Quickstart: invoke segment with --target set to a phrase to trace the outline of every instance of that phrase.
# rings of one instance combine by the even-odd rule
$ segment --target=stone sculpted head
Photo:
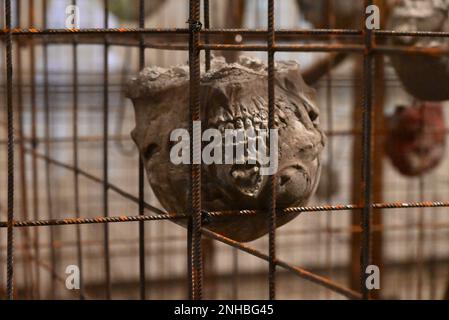
[[[137,78],[130,80],[126,93],[134,102],[136,125],[132,135],[143,159],[150,184],[163,207],[170,212],[187,212],[190,207],[190,170],[188,164],[174,164],[170,155],[179,142],[173,140],[172,133],[178,129],[188,129],[190,125],[189,106],[189,77],[188,66],[165,69],[154,67],[144,69]],[[321,168],[319,155],[325,145],[325,138],[319,127],[319,112],[314,100],[314,92],[303,82],[297,62],[280,62],[276,64],[275,86],[276,98],[275,124],[278,136],[278,148],[273,152],[276,156],[277,202],[278,207],[304,206],[316,190]],[[268,128],[268,105],[267,68],[263,63],[243,56],[238,63],[228,64],[219,59],[214,59],[211,71],[201,74],[202,132],[211,129],[223,134],[222,146],[243,144],[242,151],[249,145],[247,136],[243,141],[226,141],[224,136],[233,129],[258,132]],[[202,198],[204,211],[255,209],[267,208],[269,175],[262,174],[265,164],[251,158],[250,152],[245,151],[242,156],[243,163],[202,164]],[[261,214],[256,216],[222,217],[212,218],[207,227],[214,231],[239,241],[250,241],[267,233],[267,214]],[[281,226],[295,217],[280,214],[276,225]],[[211,138],[203,136],[203,147]],[[266,150],[270,149],[270,141],[266,139]]]

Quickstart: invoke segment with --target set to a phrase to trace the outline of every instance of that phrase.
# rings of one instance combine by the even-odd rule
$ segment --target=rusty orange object
[[[394,167],[402,174],[408,176],[417,176],[428,172],[438,166],[444,156],[446,141],[444,114],[441,104],[435,103],[421,103],[423,104],[407,107],[401,106],[397,107],[395,112],[390,119],[390,126],[385,145],[386,147],[386,154],[390,159]]]

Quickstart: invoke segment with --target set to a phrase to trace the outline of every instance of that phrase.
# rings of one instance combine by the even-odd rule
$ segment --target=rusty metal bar
[[[269,178],[269,194],[270,196],[268,210],[269,242],[269,270],[268,274],[269,296],[269,300],[274,300],[276,296],[276,280],[275,276],[276,262],[276,200],[276,174],[274,172]],[[271,145],[272,130],[275,130],[275,73],[274,58],[275,52],[272,50],[275,45],[274,22],[274,0],[268,0],[268,30],[267,45],[269,49],[268,52],[268,126],[270,131],[269,136]],[[271,161],[273,161],[273,157],[278,157],[279,150],[275,150],[276,155],[270,154]],[[270,153],[272,152],[270,145]]]
[[[34,259],[40,259],[39,240],[39,234],[38,230],[34,230],[33,241]],[[39,299],[40,297],[40,286],[41,282],[40,275],[40,269],[37,263],[35,265],[36,287],[36,298]],[[37,198],[35,192],[35,184],[34,180],[37,179],[34,175],[33,171],[33,179],[32,183],[33,191],[33,219],[39,219],[36,208]],[[19,102],[20,106],[19,107],[19,112],[23,114],[22,97],[20,97]],[[21,142],[21,152],[23,151],[25,157],[26,150],[24,143]],[[28,202],[28,196],[25,191],[22,196],[27,198],[21,201]],[[23,132],[23,128],[21,128],[21,136],[24,137]],[[35,140],[30,139],[31,144],[35,143]],[[22,71],[19,69],[19,74],[21,78]],[[26,159],[24,157],[24,167],[26,163]],[[21,126],[23,125],[22,123],[23,119],[20,119]],[[19,57],[20,55],[20,45],[19,47]],[[20,11],[20,9],[18,6],[17,10]],[[20,19],[18,19],[19,24]],[[21,92],[18,93],[21,95]],[[19,116],[22,118],[22,115]]]
[[[25,145],[23,139],[24,135],[23,118],[23,90],[22,92],[23,84],[22,76],[23,70],[22,65],[21,46],[18,42],[17,47],[16,61],[17,61],[16,69],[17,67],[17,102],[18,118],[17,116],[18,127],[17,134],[19,138],[15,142],[15,143],[19,142],[20,178],[21,189],[20,187],[22,217],[28,220],[29,215],[27,186],[26,179],[26,170],[25,149],[24,151]],[[24,272],[25,272],[24,277],[26,285],[28,285],[28,276],[31,280],[31,285],[29,294],[31,298],[34,298],[35,290],[37,294],[36,298],[39,299],[39,289],[34,281],[33,264],[29,263],[28,265],[23,264]],[[25,254],[28,261],[31,261],[30,244],[32,243],[29,232],[25,232],[23,233],[25,244]],[[16,18],[17,26],[20,27],[21,15],[21,2],[20,0],[16,2]],[[39,268],[36,264],[35,270],[36,276],[39,272]]]
[[[178,35],[182,34],[189,35],[189,28],[86,28],[72,29],[44,28],[42,29],[32,27],[28,28],[12,28],[11,36],[32,36],[36,37],[43,36],[83,34],[152,34],[157,35],[161,34],[165,35],[170,34]],[[323,29],[285,29],[279,28],[274,30],[276,36],[281,38],[286,35],[293,36],[298,36],[302,35],[309,36],[325,35],[344,36],[363,36],[365,30],[349,29],[337,29],[333,28]],[[449,32],[417,31],[374,30],[372,30],[373,35],[381,37],[403,37],[407,36],[445,38],[449,36]],[[237,35],[235,34],[250,35],[258,35],[267,36],[268,31],[265,29],[229,28],[224,29],[216,28],[208,28],[200,31],[200,34],[216,34],[221,35],[226,34]],[[0,29],[0,37],[6,36],[8,32],[8,28]]]
[[[13,75],[12,52],[11,21],[11,0],[5,0],[5,27],[9,30],[6,34],[6,74],[7,88],[6,100],[7,118],[8,128],[7,126],[8,144],[7,148],[8,158],[7,162],[8,170],[8,175],[7,186],[8,190],[7,201],[7,219],[8,217],[7,226],[7,279],[6,290],[8,299],[11,300],[14,298],[14,285],[13,281],[14,273],[14,232],[13,228],[14,214],[14,146],[13,139],[14,141],[13,96],[12,87]]]
[[[371,204],[372,196],[372,180],[372,128],[373,110],[372,105],[373,85],[372,81],[373,75],[373,57],[371,49],[374,42],[371,29],[367,28],[365,23],[365,45],[363,71],[363,89],[362,124],[362,176],[361,187],[363,207],[361,220],[362,234],[361,250],[360,257],[361,261],[360,265],[361,269],[360,271],[361,277],[360,289],[364,299],[370,299],[370,292],[366,285],[367,274],[366,273],[367,268],[371,263],[371,228],[372,208]],[[373,4],[373,0],[365,0],[365,7]]]
[[[109,178],[108,171],[109,167],[108,154],[109,113],[109,95],[108,91],[109,81],[109,46],[107,38],[104,39],[103,72],[103,211],[104,217],[108,217],[109,213],[109,207],[108,186]],[[111,284],[110,251],[109,244],[109,228],[107,224],[104,225],[104,259],[106,300],[111,300],[111,293],[112,289]],[[106,30],[109,25],[109,0],[103,0],[104,6],[104,26]]]
[[[140,40],[136,39],[130,37],[129,33],[134,33],[138,35],[145,32],[130,31],[109,29],[101,29],[97,30],[85,30],[81,33],[76,30],[55,30],[55,33],[51,33],[43,36],[55,35],[59,34],[61,38],[54,38],[54,45],[72,43],[74,35],[80,36],[78,42],[85,44],[100,44],[104,42],[101,38],[106,34],[117,39],[108,41],[110,45],[119,46],[139,46]],[[363,52],[365,46],[357,44],[341,44],[330,46],[323,43],[318,43],[314,44],[306,44],[278,45],[272,50],[283,52],[293,52],[297,51],[314,52]],[[372,53],[395,54],[400,54],[445,55],[449,54],[449,49],[445,47],[424,48],[412,46],[379,45],[371,48]],[[217,50],[258,51],[264,52],[268,51],[267,45],[248,44],[199,44],[199,50]],[[145,47],[149,48],[169,50],[177,50],[188,51],[188,45],[173,42],[163,43],[159,43],[156,41],[145,40]],[[295,32],[283,32],[277,37],[279,41],[296,41],[297,39],[292,35],[309,35],[326,34],[325,29],[317,33],[310,30],[299,30]],[[422,34],[417,33],[415,36],[429,37],[447,37],[447,34],[436,33]],[[402,33],[391,31],[383,36],[413,36],[413,33]],[[169,31],[165,35],[179,36],[183,33],[178,33],[174,30]],[[328,35],[338,36],[342,32],[330,32],[333,30],[327,30]],[[267,36],[262,34],[257,34],[256,39],[261,41]],[[220,37],[226,35],[228,31],[223,31],[223,33],[208,33],[211,35],[220,34]],[[36,29],[36,33],[30,32],[29,35],[40,34]],[[5,33],[0,34],[0,41]],[[90,32],[99,35],[95,37]],[[230,34],[237,35],[240,33],[231,33]],[[155,29],[150,32],[156,32]],[[378,36],[382,37],[382,33]],[[167,40],[166,36],[163,40]]]
[[[145,225],[142,220],[139,224],[139,266],[140,288],[140,299],[145,301],[146,297],[146,275],[145,252]],[[139,207],[139,215],[144,215],[144,211],[145,207],[144,204],[145,200],[144,183],[144,166],[142,158],[139,155],[138,160],[138,169]],[[145,3],[143,0],[139,0],[139,28],[145,28]],[[139,49],[139,69],[142,70],[145,66],[145,48],[143,45],[143,39],[142,37]]]
[[[100,216],[91,218],[71,218],[48,220],[28,220],[26,221],[14,220],[14,227],[21,228],[44,227],[54,225],[71,225],[94,224],[125,222],[148,221],[179,220],[187,219],[189,214],[175,214],[165,213],[165,214],[134,216],[123,215],[105,218]],[[414,228],[419,228],[419,224],[410,223],[404,226],[398,225],[386,227],[382,225],[372,225],[372,231],[402,231]],[[302,230],[294,230],[280,234],[279,236],[299,235],[298,234],[304,235],[323,232],[324,234],[327,229],[306,229]],[[359,226],[344,228],[331,228],[332,233],[360,233],[364,231]],[[449,229],[449,224],[424,224],[425,228],[434,230]],[[7,221],[0,221],[0,228],[7,228]],[[184,237],[174,237],[170,240],[184,240]],[[122,243],[130,240],[114,240],[117,242]],[[164,238],[155,238],[149,238],[161,241]],[[280,212],[281,214],[285,214],[284,212]],[[231,216],[231,213],[226,214]]]
[[[210,5],[209,0],[203,0],[203,4],[204,22],[205,31],[210,29]],[[211,66],[211,51],[209,50],[205,50],[205,65],[206,71],[209,71]],[[209,36],[207,33],[205,36],[205,44],[209,44]]]
[[[188,213],[159,213],[155,215],[143,215],[133,216],[129,215],[113,216],[106,217],[100,216],[89,218],[64,218],[49,220],[28,220],[26,221],[16,220],[12,223],[14,227],[34,227],[58,225],[96,224],[100,224],[122,222],[151,221],[174,220],[181,220],[190,218]],[[293,214],[311,212],[319,212],[316,207],[293,207],[287,209],[279,210],[277,214]],[[215,213],[214,218],[221,217],[253,215],[258,213],[248,210],[248,212],[245,211],[241,212],[236,211]],[[320,211],[347,211],[356,208],[361,209],[363,206],[355,205],[350,205],[346,206],[341,206],[339,210],[337,207],[326,208]],[[352,227],[350,228],[334,228],[332,232],[350,232],[354,233],[363,232],[361,228]],[[394,205],[393,203],[387,203],[383,204],[373,204],[372,209],[385,209],[390,208],[389,206]],[[373,230],[402,230],[407,228],[382,228],[379,226],[375,226]],[[0,221],[0,228],[8,228],[8,221]],[[411,203],[405,208],[417,208],[421,203]],[[434,228],[432,229],[438,229],[437,225],[426,225]],[[442,225],[441,228],[446,229],[449,225]],[[410,224],[406,227],[412,227],[417,225]],[[302,233],[311,233],[305,231]],[[352,207],[350,209],[346,207]]]
[[[189,0],[189,27],[190,35],[189,46],[190,98],[190,112],[191,122],[190,131],[192,139],[191,140],[191,215],[188,231],[189,250],[190,248],[189,257],[191,266],[189,268],[191,288],[191,299],[196,300],[202,299],[202,284],[203,280],[201,230],[201,215],[202,211],[201,194],[201,163],[196,159],[201,159],[201,143],[194,143],[196,133],[195,122],[201,122],[200,87],[200,65],[199,32],[202,26],[200,20],[200,0]]]
[[[35,56],[35,49],[34,42],[32,39],[29,43],[30,75],[31,73],[30,80],[31,118],[31,146],[35,151],[37,148],[37,120],[36,99]],[[38,186],[39,178],[37,166],[37,159],[33,154],[31,158],[32,162],[31,164],[32,172],[32,192],[33,214],[34,219],[39,219],[39,190]],[[29,3],[28,19],[30,27],[34,25],[35,9],[34,0],[30,0]],[[34,250],[36,259],[40,259],[40,250],[38,245],[39,239],[39,234],[37,230],[34,230]],[[39,272],[37,268],[37,283],[39,288],[40,278]],[[52,286],[54,286],[54,279],[51,280]]]

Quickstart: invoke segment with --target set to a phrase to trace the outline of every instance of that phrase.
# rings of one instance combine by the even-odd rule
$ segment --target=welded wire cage
[[[449,221],[447,196],[449,173],[446,157],[436,171],[415,179],[406,179],[397,174],[381,154],[385,129],[384,110],[406,96],[389,66],[385,54],[413,54],[423,48],[390,46],[385,39],[401,36],[449,37],[443,32],[426,33],[368,29],[364,22],[366,6],[376,3],[386,13],[386,1],[362,1],[359,29],[335,29],[334,9],[339,0],[331,1],[323,8],[328,28],[314,29],[308,26],[281,28],[276,23],[295,1],[254,1],[214,0],[166,1],[164,12],[175,20],[175,25],[168,25],[159,12],[149,26],[145,17],[148,1],[137,0],[127,3],[137,14],[133,21],[124,22],[110,17],[116,0],[92,1],[2,0],[1,106],[2,114],[0,185],[4,186],[0,197],[1,297],[11,299],[185,298],[288,298],[328,298],[339,299],[398,298],[439,299],[448,295]],[[315,84],[328,141],[324,156],[327,164],[322,174],[328,180],[323,197],[316,197],[308,207],[277,209],[273,187],[268,211],[204,212],[201,203],[201,165],[191,165],[192,212],[165,213],[147,184],[142,162],[129,137],[134,121],[129,102],[123,96],[123,84],[129,76],[150,65],[172,65],[187,60],[190,67],[190,108],[192,121],[200,120],[200,68],[210,69],[211,53],[228,56],[241,51],[267,60],[270,127],[274,126],[274,61],[283,55],[298,54],[311,59],[323,53],[330,55],[320,65],[324,75]],[[235,218],[264,213],[271,229],[268,236],[249,244],[240,243],[212,232],[202,225],[205,218],[231,215]],[[219,6],[236,10],[248,22],[235,25],[215,22]],[[70,5],[80,9],[79,16],[103,14],[91,25],[67,28],[66,23],[78,11],[66,10]],[[380,267],[382,283],[380,291],[366,288],[367,267],[374,264]],[[302,214],[287,227],[276,230],[276,214]],[[73,266],[79,269],[80,287],[75,289],[66,286]],[[332,194],[333,166],[340,174],[339,191]],[[353,61],[334,70],[341,55],[350,55]],[[176,219],[188,220],[187,231],[172,223]],[[435,55],[447,55],[447,48],[432,49]],[[242,3],[246,3],[246,13],[242,13]]]

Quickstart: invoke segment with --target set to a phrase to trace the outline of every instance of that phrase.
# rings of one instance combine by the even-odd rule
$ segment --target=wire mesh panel
[[[384,56],[406,56],[418,54],[447,55],[447,48],[391,45],[388,39],[408,37],[447,38],[447,32],[396,31],[370,28],[366,21],[371,18],[371,11],[364,9],[375,4],[388,13],[387,1],[361,1],[355,6],[360,24],[342,26],[336,13],[342,1],[332,1],[320,8],[325,25],[279,28],[297,1],[199,1],[128,1],[123,12],[123,1],[108,0],[96,1],[3,0],[2,29],[0,35],[2,46],[2,134],[1,183],[4,187],[0,198],[2,263],[1,296],[9,299],[182,298],[336,298],[363,299],[380,298],[379,293],[367,287],[369,265],[380,266],[382,271],[382,297],[429,298],[441,297],[447,285],[448,229],[446,192],[448,173],[446,159],[430,177],[421,174],[413,180],[403,178],[381,157],[387,129],[383,106],[404,95]],[[172,65],[188,59],[190,135],[195,135],[193,123],[200,120],[205,107],[200,100],[201,74],[211,69],[213,54],[227,56],[242,53],[261,56],[267,63],[268,128],[276,129],[276,61],[279,56],[298,55],[314,60],[313,68],[304,68],[304,78],[317,89],[325,131],[328,138],[320,190],[309,206],[283,208],[276,204],[278,175],[269,176],[268,206],[258,210],[228,210],[216,212],[204,210],[202,195],[202,164],[191,164],[189,209],[184,212],[165,212],[145,180],[145,165],[129,137],[134,119],[122,89],[129,76],[150,65]],[[268,236],[249,244],[239,242],[207,229],[209,219],[230,218],[235,219],[262,214],[268,226]],[[218,21],[217,12],[224,7],[236,14],[237,27]],[[281,215],[300,217],[284,228],[277,230],[277,220]],[[201,158],[201,145],[190,141],[191,159]],[[80,276],[75,288],[69,286],[73,270]],[[87,23],[81,22],[86,13],[98,17]],[[64,21],[53,21],[62,9]],[[308,17],[304,6],[299,21]],[[185,221],[186,229],[175,225]],[[415,276],[416,287],[408,281]]]

